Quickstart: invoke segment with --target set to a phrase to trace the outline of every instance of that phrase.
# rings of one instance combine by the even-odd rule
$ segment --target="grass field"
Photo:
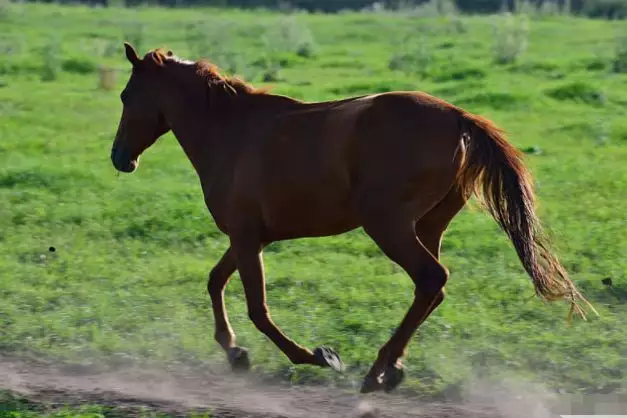
[[[512,143],[528,152],[526,160],[536,178],[541,216],[568,271],[602,316],[566,327],[567,304],[540,303],[509,242],[486,212],[466,208],[453,222],[443,244],[443,261],[452,274],[445,302],[411,340],[405,389],[424,396],[455,393],[472,375],[529,380],[566,393],[603,393],[627,390],[627,283],[626,167],[627,155],[627,73],[627,25],[623,22],[594,21],[580,18],[540,16],[528,19],[528,32],[499,50],[495,41],[520,32],[503,28],[505,17],[416,16],[411,14],[347,13],[333,16],[231,11],[212,9],[162,10],[153,7],[131,10],[9,4],[0,12],[0,251],[0,353],[35,353],[73,362],[207,364],[226,361],[213,338],[213,319],[205,289],[207,274],[228,245],[205,209],[197,177],[170,133],[146,153],[137,174],[118,176],[109,162],[109,152],[121,110],[119,95],[129,73],[121,43],[129,39],[142,51],[163,46],[186,58],[208,57],[250,79],[256,85],[272,85],[275,92],[311,101],[399,89],[421,89],[494,120],[508,131]],[[380,348],[401,319],[413,296],[413,283],[375,247],[360,229],[341,236],[276,243],[264,252],[272,317],[290,337],[312,348],[323,343],[337,348],[349,368],[343,376],[311,367],[294,367],[249,321],[238,276],[227,287],[226,304],[239,343],[250,349],[255,372],[295,382],[358,385]],[[120,69],[115,90],[98,90],[98,68],[102,63]],[[527,49],[511,60],[506,58],[527,39]],[[607,277],[614,281],[611,289],[601,283]]]

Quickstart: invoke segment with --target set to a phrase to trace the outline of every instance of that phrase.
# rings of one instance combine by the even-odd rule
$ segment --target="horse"
[[[555,255],[550,250],[535,209],[535,198],[531,175],[524,164],[522,153],[508,141],[504,132],[490,120],[423,92],[395,91],[320,102],[306,102],[255,87],[240,78],[223,74],[216,65],[205,59],[190,61],[178,57],[169,50],[153,49],[140,58],[132,45],[124,42],[125,54],[131,65],[130,77],[121,93],[122,110],[110,157],[118,172],[131,173],[137,169],[140,157],[157,139],[171,130],[198,175],[206,207],[220,231],[228,236],[229,246],[210,272],[207,285],[215,323],[214,336],[235,374],[251,369],[248,349],[237,346],[223,299],[225,287],[237,269],[243,284],[249,319],[295,365],[309,364],[342,372],[345,366],[336,350],[323,344],[312,351],[289,338],[272,320],[266,300],[263,248],[274,242],[301,238],[338,235],[361,227],[385,255],[402,268],[415,284],[414,300],[393,335],[380,349],[361,386],[360,393],[395,390],[405,377],[402,362],[413,333],[444,300],[449,271],[440,261],[441,241],[447,226],[474,195],[508,236],[534,286],[536,295],[546,301],[565,300],[570,302],[569,320],[573,312],[586,319],[582,302],[597,313],[571,280]]]

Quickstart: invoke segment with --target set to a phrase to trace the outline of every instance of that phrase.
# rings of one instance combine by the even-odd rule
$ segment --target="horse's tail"
[[[525,269],[532,279],[537,295],[548,301],[565,298],[571,302],[571,308],[568,316],[569,321],[574,310],[586,320],[585,314],[578,302],[584,302],[594,313],[598,315],[594,308],[582,295],[574,284],[568,277],[566,270],[548,248],[548,240],[543,233],[535,209],[535,199],[531,175],[523,163],[521,153],[508,142],[503,131],[486,118],[461,111],[461,132],[466,148],[466,152],[458,180],[461,188],[467,198],[474,194],[483,196],[483,202],[490,213],[509,237]]]

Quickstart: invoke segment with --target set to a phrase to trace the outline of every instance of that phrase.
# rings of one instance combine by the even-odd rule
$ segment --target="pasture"
[[[213,319],[206,289],[207,274],[227,247],[227,238],[220,233],[205,208],[197,177],[173,135],[167,134],[145,154],[136,174],[117,175],[108,156],[121,111],[120,94],[130,71],[121,42],[128,39],[141,53],[162,46],[187,59],[207,58],[258,86],[272,86],[273,92],[311,101],[394,90],[422,90],[491,119],[507,131],[510,141],[523,150],[536,182],[540,216],[567,271],[601,316],[567,325],[568,304],[539,302],[509,240],[489,215],[472,204],[453,220],[442,244],[442,260],[451,272],[446,299],[412,339],[406,361],[407,378],[398,393],[423,398],[459,397],[472,379],[528,382],[559,393],[586,394],[625,393],[627,362],[627,260],[626,196],[627,176],[627,25],[621,21],[593,20],[568,16],[466,16],[401,13],[282,14],[266,11],[140,8],[131,10],[9,3],[0,8],[0,355],[44,357],[77,364],[189,366],[199,369],[225,366],[226,360],[213,337]],[[383,255],[361,229],[344,235],[276,243],[264,250],[269,304],[274,321],[293,339],[311,348],[325,343],[338,350],[348,369],[342,374],[307,366],[293,366],[250,322],[237,273],[227,288],[225,300],[238,343],[250,349],[254,375],[295,384],[317,384],[357,390],[381,345],[399,323],[413,297],[413,282]],[[114,67],[118,72],[113,90],[98,89],[99,67]]]

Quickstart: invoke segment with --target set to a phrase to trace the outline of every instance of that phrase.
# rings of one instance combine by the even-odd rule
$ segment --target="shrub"
[[[4,74],[13,72],[16,65],[16,59],[21,53],[23,44],[23,40],[17,36],[4,36],[0,38],[0,53],[3,58],[0,62],[0,73]]]
[[[605,103],[606,99],[605,95],[595,87],[585,82],[571,82],[546,91],[548,96],[561,101],[569,101],[580,102],[591,105],[601,105]]]
[[[621,73],[627,73],[627,35],[624,34],[616,38],[615,54],[613,62],[613,68],[614,72]]]
[[[137,21],[133,21],[125,26],[124,31],[124,40],[132,44],[136,50],[139,54],[143,53],[144,26],[141,22]]]
[[[78,74],[86,74],[91,73],[96,71],[96,64],[88,59],[82,58],[70,58],[63,61],[60,67],[66,72]]]
[[[11,4],[9,0],[0,0],[0,20],[7,20],[10,16],[11,11],[10,8]]]
[[[295,15],[277,17],[276,22],[267,29],[263,39],[265,46],[275,52],[286,52],[293,53],[301,57],[310,58],[315,54],[316,46],[313,33],[305,23],[297,21]]]
[[[464,22],[458,15],[455,15],[449,18],[449,22],[448,29],[450,33],[457,34],[467,33],[468,32],[468,28],[466,24]]]
[[[420,30],[417,34],[411,33],[407,34],[399,41],[394,43],[394,51],[388,64],[388,68],[393,71],[401,71],[407,74],[420,74],[423,78],[427,76],[433,63],[433,55],[426,38],[428,35],[426,31]]]
[[[458,14],[458,10],[454,0],[430,0],[416,5],[411,2],[406,3],[402,2],[399,6],[399,10],[405,13],[413,15],[413,16],[426,17],[453,16]]]
[[[250,76],[249,68],[243,56],[237,52],[233,44],[232,40],[236,38],[235,30],[238,26],[233,22],[207,20],[187,25],[185,35],[185,39],[189,49],[194,57],[207,59],[222,69],[230,73],[237,73],[245,77]]]
[[[42,48],[41,52],[43,63],[41,78],[44,81],[52,81],[57,79],[59,71],[61,70],[61,58],[62,54],[61,47],[61,42],[58,36],[53,36],[46,45]]]
[[[584,2],[582,13],[590,17],[601,18],[616,18],[620,19],[627,18],[627,0],[588,0]]]
[[[514,15],[506,13],[497,19],[500,21],[498,25],[495,25],[494,35],[494,59],[497,64],[509,64],[515,62],[526,50],[528,46],[529,29],[529,25],[527,16],[523,14]]]

